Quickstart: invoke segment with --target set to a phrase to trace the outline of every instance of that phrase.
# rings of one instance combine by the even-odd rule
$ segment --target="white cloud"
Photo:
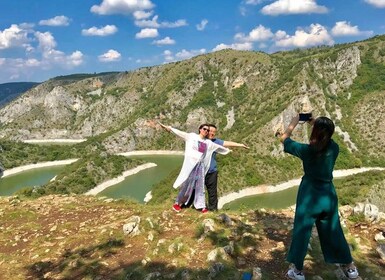
[[[163,53],[166,62],[170,62],[175,61],[175,59],[172,52],[169,50],[165,50]]]
[[[57,16],[53,18],[45,20],[43,20],[39,21],[39,25],[54,26],[68,26],[70,21],[71,20],[67,17],[63,15],[59,16]]]
[[[111,49],[109,51],[103,54],[98,56],[99,61],[104,62],[110,62],[119,61],[121,58],[121,54],[115,50]]]
[[[189,51],[184,49],[183,50],[175,54],[175,57],[181,60],[187,59],[192,57],[198,55],[206,53],[206,49],[192,50]]]
[[[182,19],[180,19],[174,22],[162,22],[160,25],[161,28],[175,28],[179,27],[186,26],[188,25],[186,20]]]
[[[174,40],[169,37],[165,37],[165,38],[158,40],[153,41],[152,44],[159,45],[171,45],[175,44],[175,40]]]
[[[39,44],[39,49],[44,53],[48,52],[52,50],[56,47],[57,44],[53,36],[50,32],[43,32],[45,33],[39,32],[35,32],[35,36],[38,40]]]
[[[9,28],[5,29],[2,31],[0,31],[0,50],[2,49],[6,49],[16,47],[21,47],[26,48],[24,47],[29,45],[27,44],[30,40],[28,37],[28,31],[15,24],[12,24]]]
[[[385,0],[365,0],[365,2],[378,8],[385,8]]]
[[[66,64],[71,67],[74,66],[78,66],[82,64],[83,62],[83,56],[82,52],[78,51],[75,51],[70,55],[66,57]]]
[[[246,42],[265,41],[273,37],[274,35],[269,28],[265,28],[264,26],[260,25],[251,31],[250,31],[248,35],[246,35],[243,33],[237,33],[234,38],[239,41]]]
[[[335,43],[329,34],[326,28],[319,24],[311,24],[309,28],[306,30],[301,29],[297,30],[293,36],[288,35],[285,31],[279,30],[276,34],[276,43],[275,41],[276,46],[281,47],[287,48],[292,47],[301,47],[299,48],[321,45],[331,45]]]
[[[164,22],[158,23],[158,19],[159,17],[160,16],[156,15],[150,20],[136,20],[135,23],[136,26],[143,28],[147,27],[148,28],[173,28],[185,26],[187,25],[187,21],[183,19],[180,19],[175,22]]]
[[[245,4],[250,5],[256,5],[260,4],[265,1],[267,0],[246,0],[245,3]]]
[[[291,14],[298,14],[319,13],[327,13],[328,9],[324,6],[317,5],[316,0],[278,0],[273,3],[262,8],[261,12],[266,15],[270,15]]]
[[[149,38],[153,38],[158,36],[159,34],[157,29],[153,28],[144,28],[138,33],[137,33],[135,37],[138,39]]]
[[[193,57],[199,55],[206,53],[206,49],[192,50],[187,50],[183,49],[182,51],[178,52],[174,55],[170,50],[165,50],[163,53],[164,58],[166,63],[173,62],[175,61],[188,59]]]
[[[101,28],[93,27],[92,27],[88,29],[83,29],[82,31],[82,35],[87,36],[108,36],[114,34],[118,31],[117,27],[114,25],[107,25]]]
[[[207,19],[203,19],[200,23],[196,25],[197,30],[199,31],[203,31],[205,28],[208,22],[208,21]]]
[[[358,27],[359,26],[353,26],[349,23],[351,22],[343,21],[338,21],[340,22],[336,22],[335,26],[332,28],[331,32],[333,36],[352,36],[367,35],[371,35],[374,33],[371,31],[360,31]]]
[[[28,59],[25,61],[25,65],[28,67],[39,67],[41,64],[42,63],[38,60],[34,58],[30,59]]]
[[[54,38],[50,32],[35,32],[35,36],[39,42],[38,47],[40,51],[41,49],[42,55],[42,59],[40,65],[45,69],[51,69],[54,65],[58,65],[62,67],[69,68],[73,68],[71,67],[77,66],[83,63],[83,55],[81,51],[76,51],[69,55],[67,55],[63,52],[55,49],[57,44]]]
[[[102,15],[121,14],[131,14],[137,11],[140,11],[152,9],[155,5],[149,0],[105,0],[99,5],[93,5],[90,10],[91,12]]]
[[[153,13],[153,11],[146,12],[144,11],[135,11],[133,14],[133,15],[136,20],[140,20],[149,18]]]
[[[236,43],[228,45],[222,43],[216,46],[212,51],[217,51],[225,49],[243,50],[252,50],[253,48],[253,44],[250,42],[245,42],[243,43]]]

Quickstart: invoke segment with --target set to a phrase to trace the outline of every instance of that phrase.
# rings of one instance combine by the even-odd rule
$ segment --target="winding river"
[[[119,180],[115,179],[107,186],[89,194],[105,196],[115,198],[129,197],[141,202],[151,190],[153,185],[160,181],[170,174],[171,171],[180,167],[183,160],[182,152],[172,153],[165,151],[147,151],[143,152],[130,152],[123,155],[141,159],[149,163],[132,175],[128,172],[126,177]],[[219,209],[266,208],[285,208],[295,204],[296,195],[300,178],[274,185],[263,185],[246,188],[237,192],[230,193],[220,197],[218,205]],[[29,186],[38,186],[46,183],[57,175],[64,166],[77,160],[75,159],[64,161],[50,162],[24,166],[5,171],[3,176],[0,180],[0,196],[8,196],[20,189]],[[360,168],[344,170],[337,170],[333,173],[335,178],[343,177],[373,170],[385,170],[385,168],[376,167],[374,168]]]

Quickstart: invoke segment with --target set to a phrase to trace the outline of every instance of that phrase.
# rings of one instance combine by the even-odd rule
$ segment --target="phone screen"
[[[299,121],[308,121],[312,116],[312,114],[310,113],[300,113],[299,116]]]

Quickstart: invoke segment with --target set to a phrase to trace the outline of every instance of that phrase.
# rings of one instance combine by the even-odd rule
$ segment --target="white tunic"
[[[213,152],[216,152],[220,154],[229,154],[230,150],[220,145],[214,143],[208,139],[202,139],[198,134],[194,133],[187,133],[171,127],[171,131],[178,136],[185,140],[185,150],[184,161],[180,172],[176,180],[173,185],[174,188],[177,188],[186,181],[193,169],[200,160],[202,160],[202,156],[204,156],[203,160],[204,166],[204,173],[206,174],[210,166],[210,163]],[[199,142],[204,142],[207,146],[207,150],[205,154],[199,150]]]

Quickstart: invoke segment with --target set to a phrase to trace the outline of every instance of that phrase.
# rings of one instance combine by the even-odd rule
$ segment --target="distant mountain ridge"
[[[14,82],[10,83],[6,83],[0,84],[0,107],[1,107],[15,99],[20,95],[29,90],[35,86],[36,86],[40,83],[32,82]]]

